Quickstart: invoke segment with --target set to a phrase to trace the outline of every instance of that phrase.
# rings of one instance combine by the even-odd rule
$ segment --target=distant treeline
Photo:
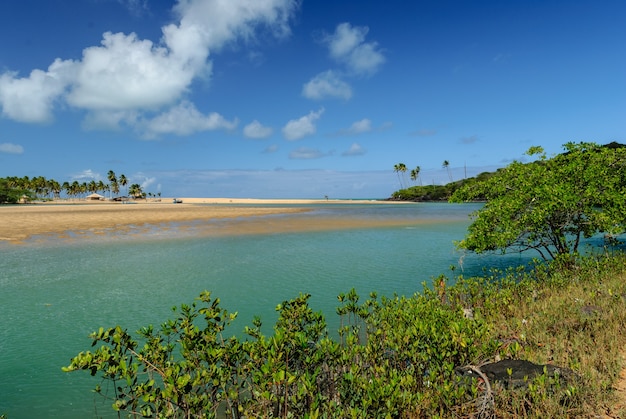
[[[416,202],[439,201],[447,201],[458,188],[469,184],[484,181],[498,172],[484,172],[474,177],[452,182],[445,185],[417,185],[395,191],[388,200],[395,201],[412,201]]]
[[[448,201],[455,191],[466,185],[484,181],[498,173],[501,169],[494,172],[484,172],[474,177],[448,183],[444,185],[417,185],[395,191],[388,200],[395,201],[409,201],[418,202],[441,201]],[[622,148],[626,147],[626,145],[614,142],[602,146],[611,149]],[[477,202],[485,199],[478,197]],[[536,162],[528,164],[537,164]]]

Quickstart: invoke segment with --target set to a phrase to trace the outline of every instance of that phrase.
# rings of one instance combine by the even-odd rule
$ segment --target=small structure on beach
[[[105,198],[105,197],[101,195],[96,193],[93,193],[87,196],[86,197],[87,200],[104,200]]]

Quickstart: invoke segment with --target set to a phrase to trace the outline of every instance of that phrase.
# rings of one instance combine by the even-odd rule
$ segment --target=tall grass
[[[475,317],[480,318],[490,325],[491,337],[498,342],[497,350],[492,355],[491,360],[512,358],[528,360],[540,364],[553,364],[572,370],[574,374],[566,381],[552,382],[545,376],[523,390],[495,389],[493,414],[497,417],[596,417],[600,414],[610,414],[614,417],[626,417],[626,411],[615,411],[616,399],[614,388],[620,372],[624,368],[622,354],[626,349],[626,258],[622,253],[591,256],[578,259],[576,263],[539,265],[531,269],[492,273],[483,278],[462,279],[445,291],[450,304],[472,310]],[[441,294],[441,290],[431,291]]]

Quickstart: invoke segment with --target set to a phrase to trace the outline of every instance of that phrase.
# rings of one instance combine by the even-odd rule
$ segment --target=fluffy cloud
[[[143,129],[145,138],[153,138],[162,134],[174,134],[180,136],[188,135],[194,132],[223,129],[229,130],[236,128],[238,121],[228,121],[221,115],[217,113],[212,113],[205,115],[199,112],[192,103],[185,101],[152,119],[145,122]]]
[[[136,34],[104,33],[101,45],[85,48],[80,61],[65,61],[58,59],[45,71],[33,70],[28,77],[20,77],[14,72],[0,73],[0,105],[4,116],[22,122],[40,122],[52,119],[54,105],[64,102],[76,108],[89,111],[87,124],[93,128],[109,127],[116,123],[132,124],[142,120],[136,113],[153,112],[183,100],[194,78],[210,76],[212,65],[209,54],[239,40],[247,41],[253,38],[258,27],[263,26],[278,37],[289,34],[289,20],[300,4],[297,0],[179,0],[173,8],[177,21],[162,28],[162,37],[158,43],[138,38]],[[151,132],[191,133],[193,129],[184,130],[179,128],[158,129],[165,125],[162,118],[154,122],[157,127]],[[212,122],[198,122],[198,118],[193,118],[195,128],[206,129],[206,125],[221,124],[215,113]],[[119,0],[128,7],[145,7],[146,2],[141,0]]]
[[[16,72],[8,72],[0,75],[0,105],[4,116],[20,122],[33,123],[47,122],[53,118],[52,108],[55,102],[66,89],[74,75],[76,68],[75,62],[69,61],[64,61],[56,59],[49,67],[47,71],[33,70],[28,77],[18,78]]]
[[[349,70],[357,74],[369,75],[377,72],[380,66],[385,62],[385,58],[379,48],[377,43],[373,42],[365,42],[365,38],[369,30],[369,27],[353,27],[348,23],[341,23],[337,27],[334,33],[326,37],[325,40],[328,45],[331,57],[345,64]]]
[[[139,40],[135,34],[130,35],[105,33],[101,46],[88,48],[83,51],[83,58],[67,100],[72,106],[92,110],[125,110],[157,108],[171,103],[180,98],[203,62],[200,56],[194,66],[190,64],[190,56],[183,60],[170,53],[171,49],[155,46],[150,40]]]
[[[11,143],[0,143],[0,153],[15,154],[22,154],[24,151],[23,147],[19,145]]]
[[[364,155],[367,151],[361,147],[358,143],[353,143],[350,148],[350,149],[342,153],[342,156],[348,156],[346,157]]]
[[[309,99],[319,100],[326,98],[338,98],[346,100],[350,99],[352,95],[352,88],[338,76],[336,72],[329,70],[317,75],[303,86],[302,93],[303,96]]]
[[[270,127],[263,126],[259,121],[255,120],[249,124],[244,127],[243,133],[246,137],[256,139],[261,139],[266,138],[272,135],[273,129]]]
[[[312,111],[307,115],[295,120],[291,120],[283,127],[282,131],[285,138],[291,141],[300,139],[308,135],[313,135],[316,131],[315,121],[316,121],[320,118],[324,111],[324,108],[322,108],[316,112]]]

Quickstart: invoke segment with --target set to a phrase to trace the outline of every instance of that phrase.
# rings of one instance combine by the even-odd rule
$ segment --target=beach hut
[[[87,196],[86,199],[89,200],[104,200],[105,198],[105,197],[99,194],[95,193],[92,194]]]

